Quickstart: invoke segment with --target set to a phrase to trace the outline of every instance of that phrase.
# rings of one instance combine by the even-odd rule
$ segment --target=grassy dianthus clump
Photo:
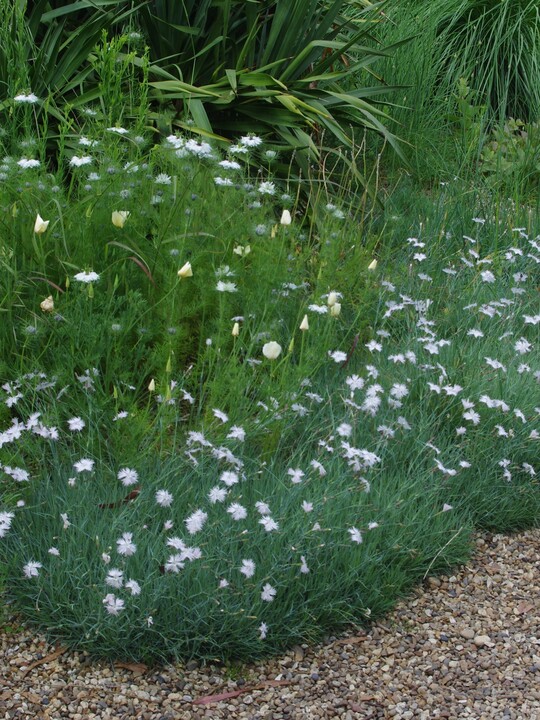
[[[539,325],[536,291],[540,246],[532,228],[501,227],[495,218],[467,218],[468,229],[456,232],[444,219],[456,200],[444,188],[419,228],[416,219],[404,234],[403,222],[387,240],[393,258],[374,261],[351,217],[332,203],[318,228],[304,223],[291,195],[282,193],[270,175],[251,177],[246,155],[264,165],[265,151],[258,138],[246,134],[225,157],[207,143],[174,135],[150,150],[130,139],[129,130],[109,128],[89,153],[67,161],[72,177],[67,193],[50,178],[12,158],[3,163],[6,180],[0,200],[6,222],[0,252],[7,270],[1,278],[7,324],[3,324],[2,362],[8,378],[2,389],[0,556],[6,568],[6,596],[26,618],[66,641],[99,655],[154,659],[189,657],[251,659],[381,614],[423,577],[467,559],[472,526],[513,530],[538,521]]]

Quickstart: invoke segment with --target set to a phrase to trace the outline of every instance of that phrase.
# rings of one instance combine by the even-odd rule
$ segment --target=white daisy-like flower
[[[310,465],[314,470],[318,471],[320,477],[324,477],[327,473],[327,472],[325,468],[319,461],[315,460],[311,460]]]
[[[122,127],[110,127],[105,129],[108,130],[106,131],[121,135],[125,135],[129,133],[130,132],[126,129]]]
[[[269,515],[272,513],[268,504],[262,501],[258,501],[254,504],[257,510],[262,516]]]
[[[245,430],[241,427],[234,425],[231,429],[227,436],[228,439],[236,439],[242,442],[245,440],[246,435]]]
[[[85,471],[92,472],[94,468],[95,461],[87,458],[83,458],[72,465],[78,474]]]
[[[48,553],[53,556],[60,556],[60,553],[57,547],[52,547],[48,549]]]
[[[410,393],[406,385],[401,383],[395,383],[390,390],[389,394],[393,397],[397,399],[401,399],[405,397]]]
[[[4,466],[4,472],[12,477],[15,481],[20,482],[25,482],[29,480],[30,476],[28,472],[22,468],[17,467],[13,468],[9,466]]]
[[[305,556],[301,556],[300,561],[301,559],[301,563],[300,572],[303,574],[309,574],[310,570],[308,566],[306,561]]]
[[[266,602],[272,602],[274,599],[277,593],[276,589],[268,583],[265,583],[261,592],[261,599]]]
[[[185,564],[182,554],[174,554],[170,555],[164,566],[166,572],[179,573],[180,570],[184,568]]]
[[[228,417],[225,413],[220,410],[216,408],[215,407],[212,411],[213,415],[222,422],[224,423],[228,422],[229,418]]]
[[[401,416],[399,416],[396,422],[401,427],[405,430],[411,430],[411,426],[405,417]]]
[[[160,185],[170,185],[172,181],[172,177],[164,173],[159,173],[154,179],[154,183]]]
[[[237,285],[233,282],[226,282],[219,280],[216,285],[216,290],[220,292],[227,292],[232,293],[237,292]]]
[[[269,195],[275,195],[276,189],[275,183],[268,181],[260,183],[258,189],[259,193]]]
[[[223,160],[218,163],[218,165],[228,170],[240,170],[241,166],[238,162],[229,160]]]
[[[348,531],[351,537],[351,541],[356,543],[360,545],[363,541],[361,533],[356,527],[351,527]]]
[[[240,571],[246,578],[252,578],[255,572],[256,566],[254,561],[250,559],[244,559],[241,566]]]
[[[122,537],[117,540],[117,552],[121,555],[128,557],[134,555],[137,549],[136,545],[132,541],[133,534],[130,532],[124,532]]]
[[[98,274],[93,271],[85,271],[77,274],[73,277],[76,281],[86,283],[86,284],[99,281],[100,277]]]
[[[239,521],[245,519],[247,516],[247,512],[246,508],[239,503],[232,503],[227,509],[227,511],[235,521]]]
[[[4,537],[7,532],[10,528],[14,517],[14,513],[5,511],[0,513],[0,537]]]
[[[184,148],[190,153],[199,157],[204,157],[208,158],[212,156],[212,148],[210,144],[203,141],[199,143],[193,139],[190,139],[186,141]]]
[[[234,185],[233,181],[229,178],[224,178],[220,176],[215,176],[214,178],[214,182],[217,186],[224,187],[230,187]]]
[[[126,487],[136,484],[138,480],[138,473],[136,470],[128,468],[123,468],[118,471],[117,477],[122,483]]]
[[[189,533],[193,535],[200,531],[203,527],[208,517],[207,513],[199,509],[186,518],[185,523],[187,529]]]
[[[520,354],[524,354],[528,352],[532,349],[532,344],[523,337],[522,337],[517,341],[515,342],[514,347],[515,351]]]
[[[156,503],[162,507],[170,507],[173,501],[173,495],[166,490],[163,489],[156,491],[155,497]]]
[[[112,615],[118,615],[125,607],[125,601],[117,597],[113,594],[109,593],[102,601],[104,605],[107,612]]]
[[[39,98],[32,92],[28,94],[19,94],[13,98],[14,102],[22,104],[34,104],[39,102]]]
[[[23,572],[26,578],[39,577],[39,571],[42,567],[42,563],[35,561],[28,561],[23,567]]]
[[[304,500],[302,503],[302,508],[304,512],[309,513],[313,511],[313,504]]]
[[[451,477],[455,476],[457,474],[457,470],[456,470],[452,468],[446,468],[441,462],[438,458],[434,458],[434,461],[437,467],[443,474],[448,476]]]
[[[125,589],[126,587],[130,591],[133,596],[136,596],[141,594],[141,587],[137,581],[133,580],[128,580],[125,584]]]
[[[17,165],[24,169],[30,169],[39,167],[41,164],[40,160],[29,158],[21,158],[17,163]]]
[[[336,429],[337,434],[342,437],[349,437],[352,433],[352,427],[350,424],[346,423],[341,423]]]
[[[259,638],[262,640],[266,639],[268,631],[268,625],[264,622],[260,624],[259,629]]]
[[[309,310],[318,314],[327,314],[329,308],[325,305],[320,305],[312,304],[308,306],[308,310]]]
[[[487,357],[485,357],[486,364],[495,369],[500,369],[504,372],[506,372],[506,367],[499,361],[498,360]]]
[[[353,392],[358,389],[363,389],[365,384],[365,380],[357,375],[352,375],[346,379],[346,383],[349,387],[352,393]]]
[[[287,472],[287,473],[290,477],[293,484],[297,484],[301,483],[303,478],[304,478],[305,474],[301,469],[297,469],[289,468]]]
[[[220,477],[220,481],[224,483],[227,487],[231,487],[239,482],[239,477],[237,473],[233,471],[224,471]]]
[[[91,156],[75,156],[70,159],[69,164],[72,167],[80,167],[85,166],[90,164],[94,161]]]
[[[466,420],[472,421],[473,425],[478,425],[480,422],[480,415],[472,409],[467,411],[461,416]]]
[[[337,350],[335,351],[328,351],[328,354],[330,358],[334,360],[334,362],[338,363],[346,361],[347,357],[346,353],[342,351]]]
[[[121,588],[123,584],[123,571],[119,569],[115,568],[111,568],[106,576],[105,583],[110,586],[116,588]]]
[[[66,422],[68,422],[68,426],[71,431],[76,432],[83,430],[85,426],[85,423],[83,419],[79,417],[73,417]]]
[[[257,147],[262,144],[263,140],[259,137],[254,135],[241,136],[239,144],[245,147]]]
[[[276,531],[274,530],[279,530],[279,524],[269,516],[265,515],[259,520],[259,524],[261,524],[267,532]]]
[[[224,502],[227,496],[227,492],[228,492],[225,488],[221,488],[216,486],[209,491],[208,496],[210,503],[215,504],[219,502]]]

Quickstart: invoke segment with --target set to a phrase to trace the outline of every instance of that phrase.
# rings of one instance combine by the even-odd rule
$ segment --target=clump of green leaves
[[[540,122],[526,123],[518,119],[510,118],[505,122],[495,127],[483,148],[481,158],[481,169],[489,184],[495,187],[509,191],[517,191],[522,195],[531,196],[537,191],[540,180]]]
[[[326,152],[339,157],[360,186],[366,186],[366,178],[349,156],[354,147],[354,128],[381,135],[397,152],[401,151],[384,106],[376,98],[390,89],[370,75],[370,67],[377,58],[388,55],[389,50],[378,47],[370,35],[375,16],[372,9],[363,9],[354,22],[342,14],[347,3],[342,0],[329,4],[315,0],[265,0],[261,3],[229,2],[225,12],[221,1],[207,0],[203,4],[196,2],[180,3],[160,2],[141,10],[139,18],[150,44],[153,99],[161,105],[174,103],[176,114],[172,124],[227,143],[238,132],[253,132],[275,142],[283,157],[275,163],[274,171],[282,176],[309,176],[311,164],[319,164]],[[362,79],[354,88],[343,89],[343,81],[355,74]]]

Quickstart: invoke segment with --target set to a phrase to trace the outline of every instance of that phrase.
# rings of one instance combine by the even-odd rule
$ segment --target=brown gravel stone
[[[224,668],[194,663],[159,668],[143,673],[104,663],[92,663],[84,653],[66,653],[23,674],[36,660],[47,657],[56,649],[27,629],[0,633],[0,720],[100,720],[330,720],[435,719],[462,720],[540,720],[540,529],[514,536],[486,535],[476,538],[477,554],[470,566],[449,576],[431,577],[390,615],[366,631],[357,630],[344,637],[332,637],[318,647],[296,646],[283,657],[242,668],[243,677],[233,681]],[[200,707],[194,703],[197,697],[244,689],[246,694]],[[289,683],[272,687],[263,683],[279,679]]]

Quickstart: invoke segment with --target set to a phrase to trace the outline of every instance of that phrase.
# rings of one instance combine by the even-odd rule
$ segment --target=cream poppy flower
[[[281,216],[280,223],[282,225],[289,225],[292,223],[292,219],[290,211],[288,209],[284,209]]]
[[[274,341],[270,341],[264,345],[262,351],[264,356],[268,359],[272,360],[276,359],[280,355],[282,351],[282,347],[278,343]]]
[[[122,210],[120,211],[113,211],[111,219],[114,226],[118,228],[123,228],[128,217],[129,217],[130,213],[129,211]]]
[[[338,302],[339,298],[339,294],[335,291],[331,291],[328,296],[327,300],[327,304],[330,308],[331,307]]]
[[[34,229],[35,234],[43,234],[47,229],[50,221],[46,221],[42,219],[38,212],[35,222]]]
[[[40,307],[43,312],[53,312],[54,308],[54,304],[53,297],[49,296],[40,303]]]
[[[193,272],[192,267],[190,262],[186,262],[180,269],[177,274],[180,279],[188,278],[193,276]]]

